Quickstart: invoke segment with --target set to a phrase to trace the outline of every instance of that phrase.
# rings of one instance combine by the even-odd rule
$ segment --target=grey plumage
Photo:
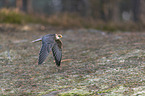
[[[42,46],[40,51],[39,56],[38,64],[42,64],[52,49],[53,56],[55,60],[57,66],[60,66],[62,55],[62,41],[61,43],[60,38],[63,36],[60,34],[48,34],[39,39],[33,41],[31,42],[36,42],[42,40]]]

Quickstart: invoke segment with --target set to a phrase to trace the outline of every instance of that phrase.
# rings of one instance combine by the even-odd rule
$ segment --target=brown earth
[[[63,96],[84,96],[107,95],[111,96],[122,95],[145,95],[145,32],[119,32],[109,33],[96,30],[92,29],[69,29],[65,30],[60,28],[52,28],[47,26],[37,25],[0,25],[0,80],[0,95],[10,95],[12,96],[21,95],[25,96],[30,95],[39,96],[43,95],[52,96],[58,95]],[[41,42],[35,43],[30,42],[44,35],[52,33],[61,33],[63,36],[62,40],[63,44],[63,57],[60,69],[56,66],[51,53],[42,65],[38,65],[37,63],[39,51],[41,47]]]

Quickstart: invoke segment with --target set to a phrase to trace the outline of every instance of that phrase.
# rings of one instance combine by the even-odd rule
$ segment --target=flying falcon
[[[38,64],[42,64],[48,55],[51,50],[52,50],[53,56],[55,60],[57,66],[60,66],[62,55],[62,43],[60,39],[61,37],[62,39],[62,35],[60,34],[48,34],[44,36],[43,37],[33,41],[31,42],[35,42],[42,41],[42,46],[40,51],[39,56]]]

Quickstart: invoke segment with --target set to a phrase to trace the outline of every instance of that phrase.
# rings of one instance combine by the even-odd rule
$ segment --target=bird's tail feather
[[[31,42],[34,42],[32,43],[42,41],[42,38],[38,38],[40,39],[37,39]]]

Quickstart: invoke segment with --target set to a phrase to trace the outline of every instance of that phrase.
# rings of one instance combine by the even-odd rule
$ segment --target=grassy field
[[[145,95],[145,32],[127,32],[119,33],[121,32],[113,33],[108,33],[95,30],[91,29],[77,29],[63,30],[63,29],[47,27],[39,25],[26,25],[22,26],[14,25],[0,25],[0,88],[0,96],[15,96],[19,95],[24,96],[32,95],[30,96],[39,96],[43,95],[52,96],[94,96],[98,95],[117,96],[131,95],[132,96]],[[63,36],[62,40],[63,42],[63,57],[60,69],[56,66],[51,53],[50,54],[44,63],[45,64],[39,65],[37,64],[39,51],[41,47],[41,42],[35,43],[30,42],[42,36],[51,33],[61,33]]]

